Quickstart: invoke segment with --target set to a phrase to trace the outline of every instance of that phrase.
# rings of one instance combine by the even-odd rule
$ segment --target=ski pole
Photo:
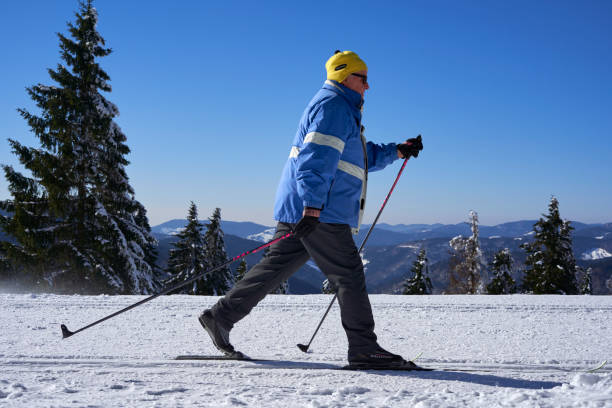
[[[140,301],[107,316],[79,329],[73,332],[68,329],[65,324],[61,324],[62,335],[64,339],[98,324],[111,318],[134,308],[147,302],[185,286],[193,282],[242,258],[248,255],[259,251],[276,243],[293,235],[293,231],[263,244],[258,247],[245,252],[232,258],[224,263],[190,278],[187,280],[180,283],[164,289],[158,293],[150,296]]]
[[[405,158],[403,163],[396,177],[394,182],[383,203],[373,223],[369,229],[367,233],[358,250],[359,255],[361,253],[373,229],[382,213],[406,165],[408,158]],[[307,345],[301,344],[297,344],[298,348],[305,353],[307,352],[318,331],[334,303],[337,297],[337,292],[333,298],[324,314],[314,332],[310,340]]]

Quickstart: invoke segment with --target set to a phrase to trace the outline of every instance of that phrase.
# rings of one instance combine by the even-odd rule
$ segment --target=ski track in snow
[[[411,359],[422,352],[417,364],[451,371],[417,372],[362,372],[335,370],[346,363],[346,340],[340,324],[338,305],[334,307],[306,355],[295,346],[308,341],[331,297],[323,295],[294,296],[270,295],[230,333],[235,347],[253,357],[275,360],[264,362],[232,361],[175,361],[178,354],[218,354],[196,320],[198,313],[216,302],[216,297],[164,296],[62,341],[59,325],[63,322],[73,331],[139,300],[142,296],[73,296],[0,294],[0,407],[158,406],[233,407],[362,407],[612,407],[612,369],[608,366],[594,374],[583,372],[607,358],[612,366],[612,296],[411,296],[371,295],[380,345]]]

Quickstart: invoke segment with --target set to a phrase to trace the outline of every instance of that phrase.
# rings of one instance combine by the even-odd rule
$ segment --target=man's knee
[[[327,277],[333,285],[338,289],[361,290],[365,288],[365,278],[364,274],[363,269],[359,268],[346,274],[340,275],[331,275]]]

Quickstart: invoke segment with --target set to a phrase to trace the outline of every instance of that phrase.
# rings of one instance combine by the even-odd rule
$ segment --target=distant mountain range
[[[221,227],[225,234],[230,234],[245,238],[250,235],[257,234],[267,229],[272,228],[250,222],[236,222],[221,220]],[[174,219],[158,225],[151,228],[152,233],[155,235],[174,235],[181,231],[187,224],[187,220],[183,219]],[[207,220],[199,220],[203,224],[207,224]]]
[[[467,223],[451,224],[404,224],[392,225],[381,223],[376,225],[368,241],[368,246],[382,246],[398,244],[405,242],[439,238],[452,238],[459,235],[470,236],[472,231]],[[502,238],[506,237],[516,238],[520,237],[527,238],[533,233],[533,226],[538,220],[523,220],[490,226],[479,225],[480,238]],[[221,226],[225,234],[235,235],[247,239],[264,242],[272,238],[274,227],[248,222],[221,221]],[[573,237],[588,237],[602,240],[612,238],[612,223],[588,224],[572,221],[570,225],[574,226]],[[152,227],[153,234],[157,236],[174,235],[184,228],[187,222],[183,219],[175,219]],[[361,242],[370,228],[370,224],[363,224],[354,241]]]
[[[467,223],[453,224],[430,224],[392,225],[381,223],[376,226],[371,234],[363,254],[368,290],[373,293],[393,293],[400,290],[402,282],[407,278],[418,251],[422,248],[426,249],[435,293],[440,293],[446,288],[449,254],[449,240],[457,235],[470,236],[471,231]],[[593,285],[595,294],[612,294],[612,223],[592,224],[572,222],[574,229],[572,234],[574,253],[579,265],[593,268]],[[502,248],[509,248],[515,261],[515,279],[520,280],[520,268],[525,260],[525,253],[519,245],[532,239],[533,226],[537,220],[523,220],[491,226],[479,226],[481,246],[487,263],[493,258],[493,254]],[[271,239],[274,232],[274,227],[248,222],[222,221],[222,228],[225,234],[227,251],[229,256],[243,252]],[[290,291],[297,294],[308,293],[320,293],[324,275],[313,265],[306,265],[289,280]],[[159,264],[165,266],[171,242],[176,241],[175,234],[186,225],[186,220],[173,220],[151,228],[159,243]],[[358,245],[362,242],[370,226],[364,224],[355,239]],[[260,253],[247,256],[247,261],[251,266],[260,259]]]
[[[434,287],[434,293],[442,293],[448,282],[449,240],[457,235],[470,236],[471,232],[468,223],[450,224],[406,224],[392,225],[380,223],[373,229],[363,254],[368,290],[372,293],[396,293],[401,290],[403,281],[411,274],[410,270],[420,249],[426,249],[429,262],[429,268]],[[572,235],[574,254],[579,266],[593,268],[592,278],[594,294],[612,294],[612,223],[588,224],[572,221],[573,230]],[[515,261],[514,276],[518,282],[521,278],[521,272],[526,256],[520,245],[532,239],[534,220],[522,220],[491,226],[479,225],[481,247],[487,264],[491,261],[495,252],[504,248],[509,248]],[[225,235],[227,256],[233,256],[254,248],[272,238],[275,228],[251,222],[222,221],[221,226]],[[151,228],[158,242],[158,265],[165,269],[172,244],[177,240],[176,234],[188,223],[183,219],[174,219]],[[313,263],[308,263],[289,279],[290,292],[296,294],[320,293],[324,276]],[[371,225],[362,225],[360,232],[355,237],[356,244],[360,245]],[[262,257],[262,251],[244,258],[251,267]],[[0,240],[11,240],[0,228]],[[235,270],[239,262],[235,262],[231,267]]]
[[[376,228],[403,234],[413,240],[454,237],[459,235],[470,236],[472,231],[467,223],[451,224],[434,224],[392,225],[381,223],[376,226]],[[497,237],[517,237],[529,235],[533,230],[533,226],[538,220],[522,220],[520,221],[510,222],[492,226],[479,225],[479,231],[480,237],[484,238]],[[588,224],[572,221],[571,224],[574,228],[574,235],[587,236],[593,236],[600,235],[611,232],[610,224]],[[369,228],[369,224],[361,229]]]

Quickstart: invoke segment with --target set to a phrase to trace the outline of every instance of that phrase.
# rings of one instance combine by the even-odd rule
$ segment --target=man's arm
[[[408,157],[417,157],[419,152],[423,149],[423,146],[420,134],[417,138],[411,138],[400,144],[393,143],[385,144],[376,144],[372,142],[367,142],[366,146],[368,155],[368,171],[377,171],[384,168],[398,159],[402,159]]]

